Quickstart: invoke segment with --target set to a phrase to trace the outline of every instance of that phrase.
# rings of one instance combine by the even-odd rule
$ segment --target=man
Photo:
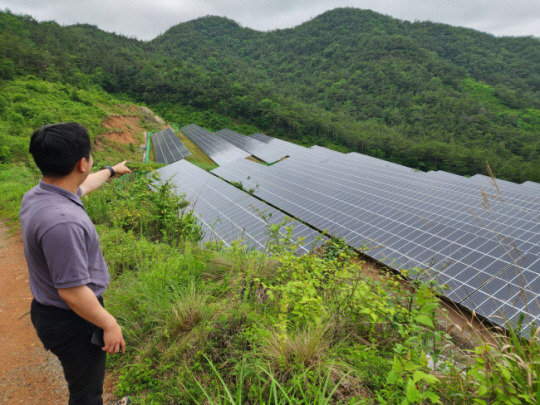
[[[106,353],[112,354],[125,351],[125,344],[121,329],[116,320],[103,306],[102,295],[109,284],[110,276],[99,245],[98,235],[84,208],[81,197],[97,189],[115,174],[122,175],[131,172],[125,161],[91,174],[93,163],[90,140],[87,130],[77,123],[62,123],[42,127],[32,135],[29,150],[42,174],[39,184],[26,193],[21,204],[20,217],[24,242],[24,251],[28,266],[30,287],[34,297],[31,307],[31,319],[39,337],[46,349],[52,351],[60,360],[69,386],[69,405],[102,404],[102,395]],[[125,398],[118,403],[128,403],[129,399]]]

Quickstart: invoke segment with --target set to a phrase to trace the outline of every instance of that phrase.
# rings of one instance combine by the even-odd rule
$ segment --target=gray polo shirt
[[[27,192],[23,198],[19,216],[22,228],[25,255],[28,266],[30,288],[36,300],[42,304],[68,309],[68,305],[60,298],[57,289],[87,285],[98,297],[105,291],[110,281],[110,276],[99,245],[98,235],[93,224],[87,214],[80,198],[81,190],[74,194],[64,189],[40,181],[38,185]]]

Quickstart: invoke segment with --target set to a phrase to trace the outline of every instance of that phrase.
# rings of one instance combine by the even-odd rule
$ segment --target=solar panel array
[[[268,144],[274,140],[278,139],[268,136],[264,134],[258,133],[254,133],[256,134],[252,134],[251,137],[260,141],[261,142],[266,143]]]
[[[247,152],[261,160],[267,163],[272,163],[277,161],[286,156],[288,156],[286,150],[278,145],[268,144],[257,140],[257,139],[246,136],[229,129],[222,129],[214,134],[220,137],[241,149]]]
[[[221,242],[229,246],[235,241],[241,240],[247,247],[262,251],[268,248],[267,244],[271,239],[268,232],[268,226],[282,223],[285,218],[284,214],[245,192],[225,182],[202,169],[184,160],[164,167],[158,170],[163,181],[170,180],[176,187],[177,193],[184,193],[187,199],[191,202],[194,213],[199,219],[205,232],[203,242]],[[313,246],[321,245],[318,232],[297,221],[292,221],[284,226],[293,226],[292,237],[295,242],[300,238],[305,238],[296,253],[301,254],[309,252]],[[280,232],[281,237],[287,237],[285,227]]]
[[[527,181],[523,183],[522,182],[521,186],[523,189],[530,193],[532,192],[533,193],[539,196],[540,196],[540,183],[530,182],[532,181]]]
[[[441,179],[441,180],[445,178],[458,179],[463,179],[463,177],[459,175],[447,172],[440,170],[436,171],[431,171],[426,173],[427,176],[434,177]]]
[[[345,154],[338,151],[336,151],[323,147],[316,145],[313,146],[308,149],[312,152],[314,156],[320,157],[335,158],[341,158],[346,155]]]
[[[530,193],[530,190],[528,190],[519,184],[504,180],[494,178],[480,174],[470,177],[469,181],[482,186],[485,188],[488,187],[493,189],[502,193],[512,192],[519,193]]]
[[[268,145],[273,148],[278,148],[284,152],[285,152],[287,156],[291,156],[297,154],[305,154],[309,149],[277,138],[270,137],[264,134],[258,133],[253,134],[249,138],[255,139]]]
[[[309,153],[300,153],[268,167],[248,161],[237,161],[213,170],[215,174],[229,181],[238,181],[255,190],[255,195],[293,216],[321,230],[327,229],[331,235],[346,238],[349,245],[359,248],[367,246],[369,255],[395,269],[399,270],[417,267],[423,269],[417,276],[425,280],[435,280],[446,287],[446,296],[496,323],[504,325],[506,319],[516,325],[520,313],[524,313],[526,329],[540,321],[540,198],[514,191],[514,187],[507,186],[502,197],[469,179],[443,172],[425,173],[356,153],[339,156],[332,152],[326,154],[326,159],[317,149],[310,160]]]
[[[224,164],[239,159],[243,159],[251,155],[249,153],[244,151],[236,146],[207,130],[195,124],[191,124],[181,128],[182,133],[185,135],[207,155],[215,162],[219,165]]]
[[[154,149],[156,161],[159,163],[170,164],[191,155],[191,153],[185,146],[172,130],[169,128],[153,134],[151,138]]]

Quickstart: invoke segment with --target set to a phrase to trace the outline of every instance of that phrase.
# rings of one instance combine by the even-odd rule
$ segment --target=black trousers
[[[61,362],[69,390],[69,405],[102,405],[103,384],[104,378],[106,354],[100,347],[91,343],[92,336],[95,326],[82,318],[72,311],[50,306],[46,306],[39,303],[34,299],[31,305],[31,319],[37,333],[45,348],[55,354]]]

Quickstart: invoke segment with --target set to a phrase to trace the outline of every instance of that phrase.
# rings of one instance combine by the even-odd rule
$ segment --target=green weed
[[[27,191],[38,183],[39,177],[37,170],[30,166],[23,164],[0,164],[0,194],[2,197],[0,200],[0,215],[5,218],[11,221],[17,220],[22,199],[24,195]]]
[[[496,335],[497,340],[495,345],[486,344],[476,347],[474,351],[475,357],[475,364],[468,372],[468,376],[473,380],[474,402],[480,404],[540,404],[540,328],[531,331],[530,336],[522,337],[521,322],[516,328],[508,324],[508,334],[501,333]]]
[[[98,224],[105,224],[110,227],[123,229],[145,237],[153,241],[159,240],[175,244],[184,239],[197,241],[201,238],[202,232],[194,216],[187,208],[188,203],[182,196],[178,196],[173,190],[173,186],[168,182],[159,183],[159,177],[154,173],[148,176],[140,172],[132,175],[126,175],[105,185],[88,197],[87,211],[91,219]]]

